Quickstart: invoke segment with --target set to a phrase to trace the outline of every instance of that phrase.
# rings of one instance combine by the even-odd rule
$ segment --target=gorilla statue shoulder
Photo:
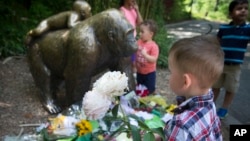
[[[86,19],[70,29],[63,29],[49,32],[35,39],[28,47],[28,58],[30,70],[36,84],[41,91],[41,100],[45,108],[51,113],[57,113],[61,110],[60,105],[57,101],[57,91],[62,82],[64,82],[66,91],[65,93],[67,102],[66,106],[81,101],[85,93],[90,89],[92,76],[107,70],[125,72],[129,79],[129,86],[130,90],[135,89],[135,80],[133,76],[131,65],[130,57],[137,49],[137,45],[133,33],[133,27],[117,9],[109,9]]]

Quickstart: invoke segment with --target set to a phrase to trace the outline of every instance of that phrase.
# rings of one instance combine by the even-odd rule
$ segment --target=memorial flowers
[[[55,137],[60,141],[62,139],[65,141],[92,141],[109,140],[118,141],[122,138],[124,140],[134,140],[138,141],[142,140],[147,141],[151,141],[155,139],[155,134],[157,134],[164,140],[163,130],[164,124],[160,117],[153,114],[142,111],[137,111],[131,107],[128,106],[128,102],[124,94],[129,97],[136,97],[136,95],[130,95],[125,93],[128,88],[128,79],[125,74],[118,71],[113,72],[107,72],[102,76],[93,84],[93,88],[86,93],[82,100],[82,105],[75,106],[71,105],[72,109],[67,113],[72,113],[64,117],[62,115],[57,117],[57,120],[52,120],[61,122],[54,122],[55,124],[53,127],[68,127],[63,124],[67,123],[71,130],[70,134],[57,136]],[[57,132],[51,132],[54,133],[68,133],[69,129],[61,129],[63,128],[57,130]],[[47,140],[55,139],[53,134],[51,135],[45,132],[47,135]],[[60,123],[60,126],[56,123]]]
[[[95,120],[99,119],[103,117],[105,117],[104,116],[108,110],[111,104],[111,100],[110,98],[95,91],[90,91],[86,93],[84,98],[83,101],[83,107],[82,107],[84,112],[88,119]]]
[[[100,94],[105,95],[110,98],[113,97],[118,96],[122,96],[120,95],[124,94],[124,90],[128,88],[128,77],[124,74],[126,73],[122,73],[119,71],[114,71],[112,72],[108,72],[106,73],[93,84],[93,91],[99,92]]]
[[[115,72],[108,72],[106,73],[93,84],[93,88],[92,91],[88,91],[85,95],[83,99],[83,108],[86,115],[88,119],[92,119],[94,120],[102,118],[106,113],[110,107],[113,99],[116,97],[114,96],[120,96],[124,94],[124,90],[128,87],[128,79],[125,74],[118,71],[113,71]]]

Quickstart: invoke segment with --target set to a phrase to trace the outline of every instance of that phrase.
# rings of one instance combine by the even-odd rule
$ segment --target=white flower
[[[85,95],[83,99],[83,102],[82,107],[84,111],[86,116],[90,119],[96,120],[97,119],[103,118],[106,113],[110,107],[112,102],[112,98],[115,96],[120,96],[124,94],[124,90],[128,87],[128,79],[125,74],[118,71],[113,71],[115,72],[108,72],[106,73],[93,84],[93,88],[92,91],[88,91]]]
[[[108,97],[99,93],[100,92],[94,91],[88,91],[85,95],[83,99],[83,106],[82,106],[86,115],[89,119],[94,120],[98,119],[103,118],[106,113],[108,110],[111,104],[111,99]]]
[[[94,90],[102,94],[108,95],[109,97],[118,96],[122,96],[120,95],[124,94],[124,90],[128,87],[128,77],[124,74],[126,73],[122,73],[119,71],[115,71],[111,72],[108,72],[106,73],[93,84],[93,90]]]

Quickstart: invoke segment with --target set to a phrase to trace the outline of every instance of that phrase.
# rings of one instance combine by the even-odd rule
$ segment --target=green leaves
[[[153,133],[151,132],[147,132],[149,133],[144,134],[143,139],[143,141],[154,141],[155,139],[155,137]]]
[[[114,108],[113,106],[112,113],[113,117],[115,117],[116,118],[118,114],[119,107],[118,103],[117,106],[116,104]]]
[[[134,141],[141,141],[140,129],[133,125],[130,126],[131,129],[132,137]]]
[[[152,132],[158,134],[164,141],[165,139],[163,128],[156,128],[152,129]]]
[[[143,120],[138,117],[134,115],[129,115],[129,117],[135,119],[138,123],[139,127],[133,126],[135,125],[130,125],[133,140],[140,141],[141,141],[141,137],[142,136],[143,136],[143,141],[154,141],[155,139],[155,138],[154,134],[158,134],[164,141],[165,139],[163,128],[159,127],[160,128],[150,128]],[[138,138],[138,134],[142,133],[144,134],[139,136]]]
[[[128,117],[135,119],[138,123],[139,127],[143,128],[141,129],[149,130],[149,128],[144,122],[144,121],[135,115],[128,115]]]
[[[105,117],[106,124],[107,122],[111,127],[112,122],[117,121],[121,121],[122,123],[118,128],[118,129],[110,134],[111,138],[120,134],[123,132],[127,133],[130,137],[131,134],[131,138],[136,141],[154,141],[155,139],[155,134],[162,138],[164,141],[165,139],[164,134],[162,126],[161,126],[158,128],[153,128],[148,126],[144,119],[143,119],[132,114],[130,115],[125,115],[123,112],[123,115],[125,116],[121,117],[118,116],[119,104],[118,104],[116,105],[115,105],[111,112],[112,112],[112,116]],[[131,123],[131,119],[136,121],[138,124],[138,126],[132,125]],[[158,120],[160,120],[160,118],[155,118]],[[121,107],[121,112],[123,111]]]

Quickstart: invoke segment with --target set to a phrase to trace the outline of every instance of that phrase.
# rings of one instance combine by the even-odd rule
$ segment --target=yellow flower
[[[81,136],[85,134],[85,131],[83,130],[79,130],[78,132],[78,136]]]
[[[79,129],[83,129],[83,125],[81,123],[77,123],[79,124],[76,124],[76,127]]]
[[[171,114],[173,114],[172,110],[174,110],[177,106],[178,105],[171,104],[169,107],[169,109],[168,107],[166,111]]]
[[[85,124],[85,129],[88,129],[86,130],[92,131],[92,127],[90,123],[91,122],[89,122]]]
[[[100,140],[104,140],[104,139],[103,135],[98,135],[98,139]]]
[[[76,123],[76,126],[78,130],[78,135],[81,136],[86,134],[92,132],[92,127],[91,123],[87,120],[81,120],[80,122]]]

